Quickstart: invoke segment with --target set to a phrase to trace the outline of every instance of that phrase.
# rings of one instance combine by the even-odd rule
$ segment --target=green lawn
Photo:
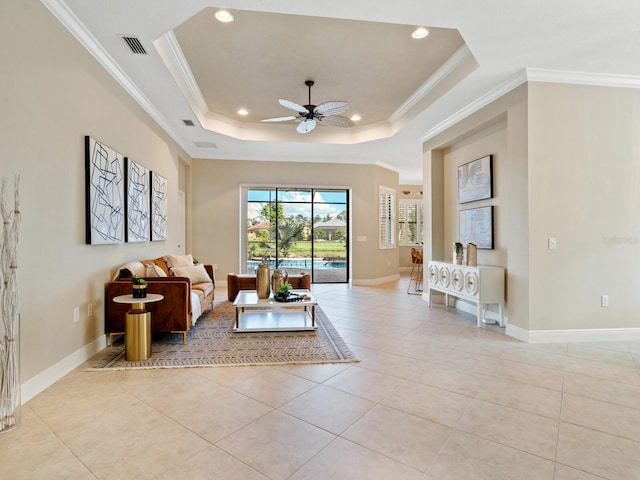
[[[344,242],[324,241],[316,241],[314,247],[314,254],[316,258],[345,259],[346,257],[346,245]],[[307,258],[311,256],[311,241],[298,241],[290,250],[288,258],[303,257]],[[256,251],[261,252],[261,242],[249,242],[249,249],[253,243],[258,247]]]

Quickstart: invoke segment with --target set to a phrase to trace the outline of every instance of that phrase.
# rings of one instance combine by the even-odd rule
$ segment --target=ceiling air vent
[[[139,38],[131,36],[122,36],[122,38],[129,48],[132,53],[135,54],[147,55],[148,53],[140,41]]]
[[[218,148],[217,144],[215,142],[199,141],[194,141],[194,143],[197,147],[204,148]]]
[[[184,119],[183,118],[183,123],[187,126],[193,126],[195,125],[193,121],[192,120]]]

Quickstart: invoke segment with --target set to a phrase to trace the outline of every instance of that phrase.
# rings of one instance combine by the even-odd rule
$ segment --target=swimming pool
[[[326,261],[328,260],[305,258],[296,258],[294,259],[283,259],[278,261],[278,267],[283,269],[290,268],[311,269],[313,264],[314,269],[346,269],[346,261],[342,260]],[[257,269],[260,263],[259,261],[253,261],[251,260],[247,262],[247,267],[248,271]],[[276,268],[275,261],[274,259],[268,261],[270,269]]]

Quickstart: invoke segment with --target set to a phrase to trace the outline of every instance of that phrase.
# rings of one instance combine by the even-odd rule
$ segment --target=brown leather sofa
[[[240,290],[256,290],[256,274],[243,274],[229,273],[227,277],[227,288],[228,300],[233,301],[236,299],[237,295]],[[290,274],[288,277],[288,282],[292,285],[293,289],[305,289],[309,290],[311,287],[311,275],[308,273],[303,273],[301,274]]]
[[[164,332],[179,333],[183,335],[183,341],[186,345],[186,335],[192,324],[192,306],[191,295],[192,291],[198,295],[201,313],[212,304],[214,297],[215,280],[213,267],[209,265],[203,265],[211,281],[192,284],[188,277],[167,276],[163,277],[144,277],[147,282],[147,293],[161,294],[165,298],[159,302],[147,303],[145,307],[151,314],[151,332]],[[127,304],[114,303],[113,298],[117,296],[131,294],[132,290],[132,284],[130,278],[126,278],[127,275],[120,272],[116,280],[109,282],[105,285],[105,333],[109,336],[110,344],[113,336],[124,333],[125,314],[132,307]],[[170,270],[162,257],[154,260],[147,260],[142,263],[154,262],[168,274]]]

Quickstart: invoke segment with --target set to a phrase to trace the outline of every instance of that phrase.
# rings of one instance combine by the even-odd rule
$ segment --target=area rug
[[[316,307],[317,331],[279,332],[260,332],[234,333],[232,330],[235,319],[235,310],[231,302],[215,302],[213,307],[204,314],[190,330],[187,335],[187,344],[183,346],[182,335],[176,334],[154,334],[152,344],[152,356],[146,361],[129,362],[125,360],[124,347],[122,338],[114,342],[113,346],[107,347],[92,359],[91,365],[86,371],[203,367],[330,363],[342,363],[358,361],[320,307]]]

